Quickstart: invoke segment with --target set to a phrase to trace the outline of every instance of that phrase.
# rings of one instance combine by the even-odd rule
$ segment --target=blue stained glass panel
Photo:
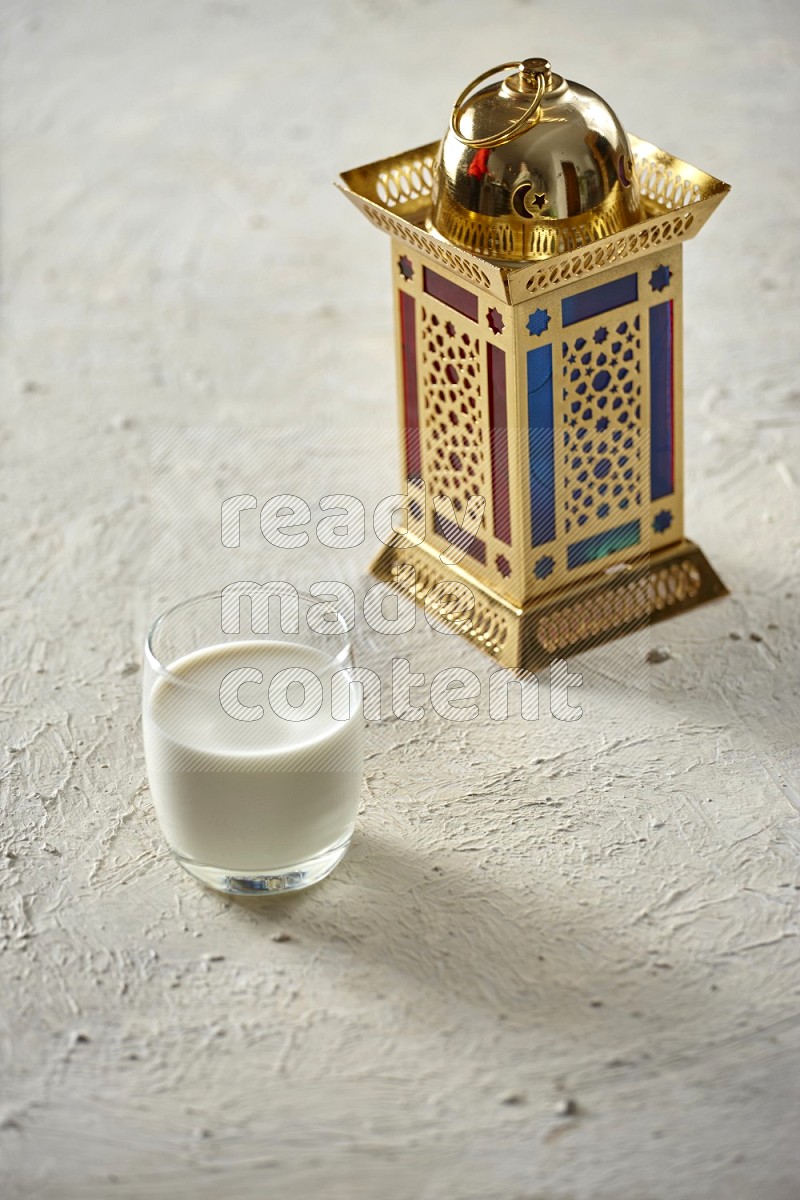
[[[555,538],[555,507],[552,360],[552,349],[549,344],[535,347],[527,352],[529,472],[530,482],[531,538],[533,546],[543,545]]]
[[[638,519],[626,524],[591,536],[569,546],[567,554],[567,564],[569,569],[585,565],[640,542],[640,523]]]
[[[651,446],[650,455],[651,499],[656,500],[674,492],[673,375],[673,323],[672,300],[651,307],[649,314],[650,348],[650,394]]]
[[[638,299],[638,276],[635,273],[583,291],[562,301],[562,325],[567,326],[598,315]]]

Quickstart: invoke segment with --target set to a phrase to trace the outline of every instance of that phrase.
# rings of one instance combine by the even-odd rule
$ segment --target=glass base
[[[348,832],[346,837],[320,854],[297,864],[260,871],[256,870],[235,871],[229,868],[215,867],[193,861],[172,850],[173,856],[186,871],[205,885],[219,892],[242,896],[277,895],[304,889],[322,880],[331,873],[344,856],[350,844],[352,834]]]

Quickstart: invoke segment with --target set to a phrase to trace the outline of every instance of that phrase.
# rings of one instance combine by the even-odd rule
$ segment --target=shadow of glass
[[[377,991],[391,986],[383,972],[399,972],[430,998],[433,992],[445,1005],[457,1001],[521,1029],[539,1026],[598,1038],[600,1044],[608,1037],[609,1020],[634,1017],[637,1036],[645,1034],[644,1013],[669,1015],[671,989],[644,969],[632,973],[621,1010],[605,1009],[601,998],[620,996],[620,973],[625,964],[646,966],[640,935],[614,927],[614,914],[579,899],[567,882],[556,892],[542,884],[530,851],[514,859],[504,852],[504,883],[498,887],[498,869],[482,862],[454,863],[454,852],[421,854],[401,841],[360,829],[350,852],[331,877],[307,891],[276,899],[235,899],[236,906],[276,930],[288,930],[306,945],[311,941],[337,955],[337,978],[344,955],[352,966],[380,968],[368,978]],[[681,974],[681,987],[700,965],[686,963]],[[462,852],[457,857],[479,860],[479,855]],[[543,874],[552,881],[554,868],[552,863]]]

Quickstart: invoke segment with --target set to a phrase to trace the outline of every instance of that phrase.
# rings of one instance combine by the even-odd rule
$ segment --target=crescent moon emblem
[[[536,215],[528,206],[526,202],[533,187],[532,181],[521,183],[514,191],[511,198],[512,208],[517,215],[525,219],[530,219]],[[532,203],[539,212],[544,208],[546,201],[546,193],[534,193]]]

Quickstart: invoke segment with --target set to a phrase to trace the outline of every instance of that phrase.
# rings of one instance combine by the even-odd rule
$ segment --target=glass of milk
[[[143,679],[143,734],[150,788],[161,828],[173,855],[188,872],[215,889],[235,894],[275,893],[304,888],[327,876],[347,852],[359,805],[363,772],[364,730],[362,688],[354,684],[352,650],[345,620],[333,607],[282,584],[285,593],[266,602],[232,598],[229,592],[203,595],[176,605],[157,618],[146,638]]]

